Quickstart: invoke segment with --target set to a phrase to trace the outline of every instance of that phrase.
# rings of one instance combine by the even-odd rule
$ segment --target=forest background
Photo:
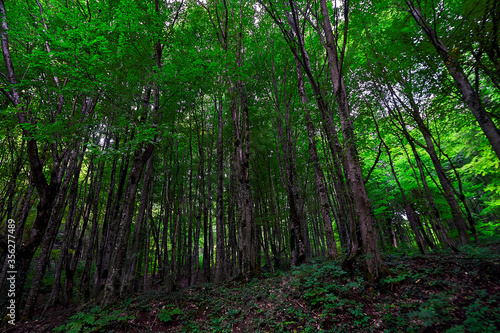
[[[421,0],[353,1],[261,1],[0,0],[2,63],[1,67],[0,190],[2,285],[7,287],[9,272],[15,271],[15,293],[1,295],[2,312],[14,298],[17,317],[32,318],[47,275],[51,280],[46,306],[96,300],[108,303],[129,293],[147,291],[155,281],[171,290],[201,282],[221,282],[235,275],[246,280],[274,267],[297,266],[318,256],[341,257],[347,270],[359,261],[365,278],[375,281],[387,274],[381,252],[416,251],[425,254],[444,247],[458,253],[459,247],[498,234],[500,206],[499,156],[500,50],[499,46],[500,4],[492,0],[442,1]]]

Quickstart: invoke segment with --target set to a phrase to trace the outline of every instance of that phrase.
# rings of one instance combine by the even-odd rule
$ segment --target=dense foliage
[[[462,252],[463,248],[497,235],[500,225],[500,131],[498,126],[500,101],[499,43],[500,5],[492,0],[285,1],[169,0],[19,0],[0,0],[2,64],[0,68],[0,183],[0,235],[1,285],[8,286],[13,273],[16,290],[0,296],[2,318],[31,318],[37,309],[44,312],[54,305],[93,301],[107,305],[134,292],[144,292],[158,285],[170,291],[203,282],[221,283],[235,276],[247,281],[274,267],[301,266],[317,257],[342,258],[342,269],[336,273],[355,272],[362,281],[395,285],[406,278],[400,265],[398,272],[384,254],[406,251],[425,255],[438,251]],[[443,293],[402,314],[436,326],[438,302],[447,302]],[[324,313],[340,309],[322,307],[323,298],[342,299],[343,295],[306,287],[305,299]],[[361,326],[374,324],[349,300],[344,305]],[[158,318],[166,323],[179,318],[178,307],[164,308]],[[16,304],[15,315],[4,312],[10,301]],[[399,328],[395,314],[388,327]],[[308,319],[319,321],[312,309]],[[122,322],[131,319],[110,313]],[[447,328],[459,323],[450,319]]]

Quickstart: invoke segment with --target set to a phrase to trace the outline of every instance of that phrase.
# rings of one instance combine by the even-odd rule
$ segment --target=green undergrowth
[[[364,281],[360,266],[348,273],[341,269],[341,261],[314,260],[310,263],[286,271],[264,274],[258,279],[253,279],[248,282],[233,281],[219,285],[205,284],[170,293],[159,290],[152,290],[109,307],[89,306],[57,326],[54,332],[296,332],[500,332],[500,256],[494,247],[468,247],[461,248],[462,253],[456,254],[446,252],[424,255],[391,254],[384,257],[388,275],[377,282]]]

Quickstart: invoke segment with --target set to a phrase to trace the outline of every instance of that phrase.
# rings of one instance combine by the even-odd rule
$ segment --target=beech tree
[[[0,236],[1,284],[5,286],[8,271],[16,270],[16,308],[26,319],[36,314],[40,294],[47,288],[43,279],[54,277],[44,308],[78,301],[111,303],[129,294],[161,286],[170,291],[203,282],[222,283],[230,279],[250,280],[265,271],[300,265],[317,256],[340,258],[353,275],[361,265],[367,278],[377,281],[386,273],[381,253],[404,250],[428,253],[444,247],[459,253],[462,245],[479,241],[482,236],[496,232],[500,206],[498,162],[498,50],[499,8],[496,2],[356,1],[183,1],[179,0],[62,2],[54,0],[16,2],[0,0],[2,63],[0,67],[0,143]],[[9,266],[7,220],[15,222],[15,269]],[[2,310],[10,299],[4,291],[1,298]]]

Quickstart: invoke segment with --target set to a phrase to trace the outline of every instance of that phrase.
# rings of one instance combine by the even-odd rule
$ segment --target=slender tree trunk
[[[413,141],[409,136],[409,132],[405,132],[405,136],[407,136],[407,140],[409,143],[416,161],[420,176],[420,179],[424,188],[424,192],[427,198],[426,203],[428,204],[431,216],[435,220],[435,224],[433,227],[441,242],[449,247],[456,252],[458,251],[449,238],[448,233],[444,227],[439,210],[436,205],[430,189],[426,179],[423,163],[416,149],[416,147]]]
[[[359,219],[358,223],[363,244],[363,249],[364,253],[367,257],[365,261],[368,274],[371,279],[377,279],[382,268],[382,261],[378,247],[376,231],[374,228],[375,223],[368,196],[363,182],[360,163],[356,145],[353,126],[350,116],[349,106],[340,62],[337,53],[337,45],[330,22],[326,0],[320,0],[321,13],[323,17],[322,27],[325,34],[327,55],[333,87],[339,113],[346,156],[347,168],[346,172],[350,187],[352,191]],[[347,25],[347,8],[345,8],[345,17]]]
[[[11,160],[11,176],[8,182],[7,188],[5,194],[2,199],[0,203],[0,208],[6,207],[6,209],[0,209],[0,220],[7,220],[12,218],[13,202],[14,197],[15,193],[16,183],[19,175],[26,160],[26,156],[24,152],[26,140],[22,140],[21,146],[19,149],[19,156],[16,158],[14,158],[14,142],[13,137],[9,136],[5,139],[9,141]],[[5,163],[3,160],[1,163]]]
[[[192,170],[189,174],[189,179],[188,202],[189,210],[188,217],[189,215],[188,228],[188,238],[187,247],[185,247],[186,254],[187,278],[188,276],[189,285],[193,285],[194,281],[194,274],[193,269],[195,262],[192,251],[193,245],[193,220],[196,219],[194,206],[193,195],[193,173]],[[191,136],[189,140],[190,161],[190,165],[193,166],[193,156],[192,149]],[[195,185],[195,192],[197,188]],[[194,196],[196,197],[196,192]]]
[[[309,57],[304,42],[304,37],[299,27],[296,10],[294,6],[294,2],[290,1],[291,12],[287,13],[288,22],[293,31],[286,36],[293,38],[298,46],[298,50],[290,43],[290,48],[296,59],[300,62],[305,73],[308,78],[314,93],[317,106],[323,118],[323,128],[328,139],[327,141],[332,154],[332,158],[335,174],[335,191],[337,198],[337,202],[341,210],[338,215],[340,220],[339,224],[348,226],[349,232],[350,253],[356,256],[358,252],[360,239],[358,236],[358,231],[357,218],[354,206],[352,186],[348,187],[344,180],[344,174],[343,169],[347,172],[348,161],[346,155],[341,146],[328,104],[321,89],[312,73]]]
[[[73,203],[73,204],[69,206],[68,212],[66,217],[63,242],[61,248],[54,275],[54,285],[50,296],[46,306],[43,312],[45,313],[49,307],[58,301],[60,287],[61,285],[61,277],[65,262],[67,262],[68,258],[68,250],[70,246],[71,242],[73,238],[73,231],[77,229],[73,225],[76,207],[78,191],[78,182],[76,179],[72,183],[70,190],[69,197],[69,201]],[[79,177],[75,175],[75,178]]]
[[[281,165],[281,171],[283,184],[286,190],[289,206],[290,240],[292,260],[292,265],[300,265],[306,261],[306,253],[305,236],[302,231],[302,226],[306,221],[305,211],[304,207],[297,175],[294,154],[293,140],[288,126],[283,130],[282,118],[284,115],[285,121],[285,125],[289,125],[289,106],[286,100],[286,91],[283,100],[280,96],[276,80],[276,73],[273,61],[273,87],[275,98],[276,124],[278,139],[281,144],[281,148],[277,147],[278,158]],[[285,108],[285,113],[283,116],[281,108]],[[286,75],[283,80],[286,81]]]
[[[154,147],[150,142],[145,149],[136,151],[128,177],[125,193],[125,198],[124,207],[121,213],[116,245],[114,251],[112,265],[110,269],[111,273],[106,283],[110,289],[108,295],[105,295],[105,302],[109,304],[112,295],[117,296],[121,295],[124,291],[122,282],[124,265],[126,262],[126,256],[131,226],[132,218],[134,210],[135,197],[141,174],[146,163],[152,154]]]
[[[129,161],[128,157],[121,163],[118,186],[115,193],[116,171],[118,158],[115,158],[111,167],[109,191],[107,197],[106,210],[102,230],[101,243],[99,248],[94,277],[93,298],[96,298],[98,294],[104,288],[104,284],[109,275],[109,269],[112,253],[112,245],[114,244],[116,236],[116,228],[118,217],[118,211],[119,203],[122,198]],[[115,149],[119,150],[119,137],[116,137],[115,142]]]
[[[146,227],[147,225],[145,240],[146,238],[144,253],[144,263],[143,284],[143,290],[145,293],[148,289],[149,266],[150,248],[150,239],[151,235],[150,230],[150,223],[146,223]],[[149,214],[149,218],[152,220],[153,219],[152,214]]]
[[[426,143],[425,149],[431,158],[431,160],[436,171],[438,178],[443,190],[444,196],[450,208],[462,243],[469,243],[469,237],[467,231],[467,226],[462,214],[461,209],[455,196],[453,186],[444,170],[437,154],[431,134],[420,115],[418,107],[412,97],[413,96],[409,96],[412,112],[412,116],[417,123],[419,129],[423,136]]]
[[[136,222],[134,228],[133,238],[129,258],[128,266],[126,269],[125,277],[123,283],[125,285],[124,290],[129,291],[132,286],[131,282],[135,277],[137,261],[139,253],[139,243],[143,226],[143,224],[148,221],[145,217],[149,204],[150,192],[148,188],[153,186],[151,181],[152,171],[152,156],[150,156],[147,162],[142,182],[141,196],[138,213],[136,218]]]
[[[412,204],[409,202],[405,192],[397,176],[393,163],[389,148],[385,142],[381,134],[378,125],[372,110],[372,118],[376,127],[376,130],[379,138],[386,151],[389,161],[391,171],[401,194],[405,211],[412,230],[414,234],[416,242],[420,252],[425,255],[426,249],[423,238],[421,232],[423,231],[419,229],[417,219],[417,215],[414,209]]]
[[[215,283],[220,283],[226,278],[226,256],[224,240],[224,217],[223,186],[223,175],[224,171],[223,167],[223,120],[222,97],[219,98],[219,103],[215,102],[215,108],[217,111],[218,131],[217,150],[217,182],[216,215],[216,264]]]
[[[239,269],[240,255],[238,249],[239,248],[237,240],[236,229],[236,218],[235,214],[236,200],[236,195],[229,195],[228,212],[228,247],[229,249],[228,254],[226,257],[228,275],[234,275],[239,273]],[[231,154],[230,163],[230,174],[229,193],[234,194],[236,193],[236,175],[235,158],[234,154]]]
[[[80,280],[80,286],[79,291],[83,298],[86,304],[90,299],[90,275],[92,262],[97,253],[97,249],[99,248],[98,231],[99,233],[99,216],[98,212],[99,206],[100,192],[104,171],[104,167],[105,163],[102,162],[97,176],[98,178],[97,183],[95,186],[94,194],[94,198],[92,214],[92,225],[88,249],[85,258],[85,264],[81,279]]]
[[[316,188],[320,202],[321,213],[325,230],[328,254],[328,258],[337,258],[337,248],[332,225],[332,221],[330,213],[331,209],[328,198],[328,194],[326,193],[325,178],[319,162],[319,158],[315,139],[316,133],[309,110],[307,106],[308,102],[304,86],[304,82],[301,69],[298,62],[296,60],[296,72],[298,80],[298,89],[302,104],[303,109],[305,113],[305,117],[309,141],[309,150],[311,162],[312,162],[315,174],[315,182]]]
[[[500,160],[500,131],[495,125],[486,111],[482,103],[478,92],[473,89],[462,67],[459,62],[458,55],[451,51],[447,47],[438,36],[435,28],[430,25],[422,14],[420,9],[416,7],[413,1],[405,0],[413,17],[417,23],[422,29],[429,39],[447,68],[454,81],[461,93],[464,101],[470,109],[497,156]]]

